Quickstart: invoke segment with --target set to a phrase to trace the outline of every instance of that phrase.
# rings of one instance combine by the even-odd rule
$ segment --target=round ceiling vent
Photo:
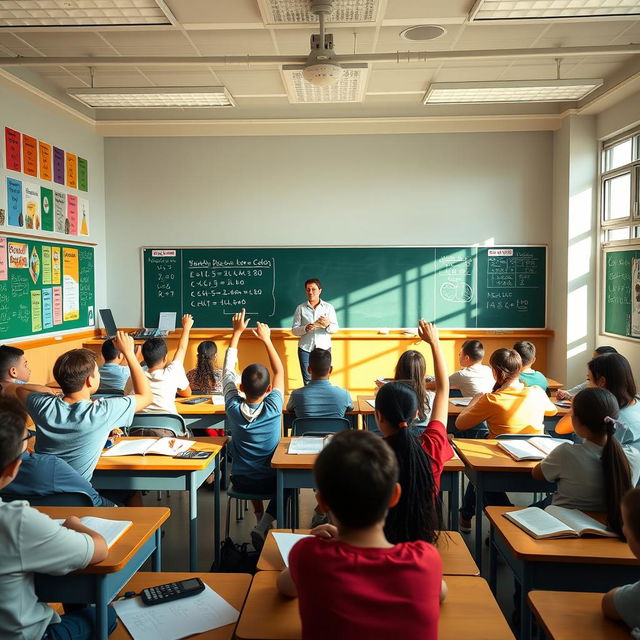
[[[447,30],[442,27],[437,25],[418,25],[407,28],[400,33],[400,35],[403,39],[411,41],[426,41],[435,39],[445,34]]]

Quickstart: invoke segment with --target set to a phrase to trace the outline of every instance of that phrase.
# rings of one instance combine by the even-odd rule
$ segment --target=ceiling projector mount
[[[339,79],[342,73],[342,67],[336,59],[332,34],[325,34],[325,19],[333,10],[333,0],[311,0],[311,11],[319,17],[319,34],[312,34],[310,44],[311,50],[304,67],[303,76],[306,81],[315,86],[324,87],[335,84]]]

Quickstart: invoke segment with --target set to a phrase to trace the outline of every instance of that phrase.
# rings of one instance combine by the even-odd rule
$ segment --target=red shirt
[[[303,640],[387,640],[395,638],[410,640],[437,640],[442,568],[440,555],[434,546],[423,541],[401,543],[389,548],[366,548],[358,547],[339,541],[311,537],[300,540],[293,548],[289,556],[289,566],[292,578],[297,587]]]
[[[423,449],[429,456],[431,460],[435,486],[435,492],[438,493],[440,489],[440,478],[444,467],[444,463],[455,455],[447,436],[445,425],[438,421],[430,421],[424,431],[420,436],[420,443]]]

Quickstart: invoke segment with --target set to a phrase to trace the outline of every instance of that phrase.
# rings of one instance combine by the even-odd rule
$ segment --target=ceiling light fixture
[[[469,14],[469,21],[502,21],[580,18],[609,17],[628,17],[640,14],[640,1],[636,0],[477,0]]]
[[[311,35],[311,50],[303,71],[303,76],[306,81],[315,86],[324,87],[334,84],[341,78],[342,68],[335,58],[335,53],[333,49],[333,34],[325,34],[325,18],[331,13],[333,6],[333,0],[312,0],[311,11],[319,17],[319,34]]]
[[[290,103],[339,103],[362,102],[364,99],[369,66],[366,64],[344,64],[342,68],[342,72],[338,81],[333,84],[325,86],[310,85],[303,77],[304,65],[286,65],[282,67],[282,75],[287,91]]]

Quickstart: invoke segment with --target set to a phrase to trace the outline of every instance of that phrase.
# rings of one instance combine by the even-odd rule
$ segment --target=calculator
[[[207,397],[197,397],[195,398],[191,398],[183,401],[183,404],[190,405],[194,405],[207,402],[210,399]]]
[[[198,578],[191,578],[186,580],[169,583],[153,587],[143,589],[140,595],[143,603],[148,606],[164,603],[191,596],[196,595],[204,590],[205,586],[203,582]]]
[[[211,451],[194,450],[190,449],[174,456],[174,458],[187,459],[207,459],[214,453]]]

